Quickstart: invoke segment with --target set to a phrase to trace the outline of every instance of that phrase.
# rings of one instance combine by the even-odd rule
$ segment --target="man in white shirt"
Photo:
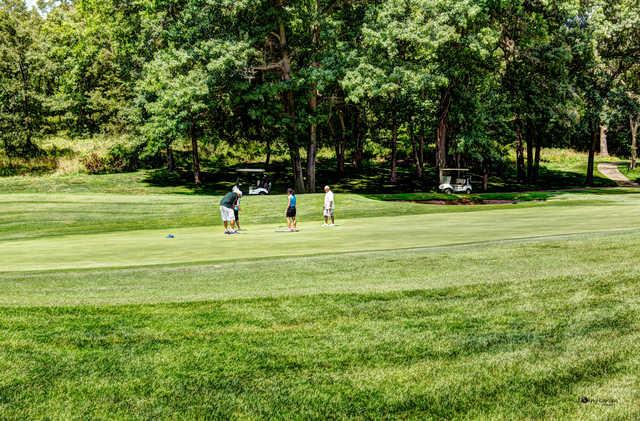
[[[324,222],[323,226],[335,226],[334,217],[334,211],[335,207],[334,196],[329,186],[325,186],[324,189],[325,193],[324,204],[323,210]],[[331,220],[331,224],[329,224],[329,217]]]

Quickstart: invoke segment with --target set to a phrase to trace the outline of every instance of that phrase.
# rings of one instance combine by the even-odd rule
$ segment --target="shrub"
[[[82,158],[81,161],[88,173],[92,174],[105,173],[115,173],[120,172],[133,171],[137,169],[139,161],[138,156],[138,148],[121,144],[116,144],[110,148],[107,152],[102,155],[96,152],[92,152]]]
[[[77,156],[66,157],[65,156],[56,158],[57,163],[55,171],[55,175],[79,174],[85,171],[85,167]]]
[[[101,157],[97,153],[93,152],[83,157],[82,156],[81,161],[88,173],[93,174],[97,174],[107,172],[107,167],[105,158]]]
[[[9,176],[31,174],[44,174],[55,170],[56,166],[56,160],[46,156],[40,156],[27,158],[19,157],[10,157],[0,152],[0,176]]]
[[[109,172],[121,172],[134,170],[136,166],[135,164],[136,158],[134,153],[124,145],[116,144],[107,152],[106,161],[106,166]]]

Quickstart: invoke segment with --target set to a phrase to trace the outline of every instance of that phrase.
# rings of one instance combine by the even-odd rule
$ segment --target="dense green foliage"
[[[291,163],[290,173],[298,191],[316,190],[316,158],[319,148],[333,149],[337,172],[358,171],[367,159],[388,159],[388,180],[396,183],[398,166],[414,168],[417,180],[433,178],[435,167],[468,166],[484,177],[505,171],[506,147],[516,150],[516,179],[534,184],[539,176],[540,148],[556,146],[588,151],[587,184],[593,183],[593,162],[596,151],[635,156],[635,137],[639,117],[640,6],[637,0],[487,1],[417,0],[352,1],[348,0],[188,0],[177,2],[138,0],[80,0],[72,2],[41,2],[40,13],[29,9],[19,0],[1,0],[0,7],[0,137],[5,155],[38,154],[37,139],[61,131],[72,136],[99,133],[127,133],[136,142],[115,152],[111,167],[91,156],[86,166],[93,172],[165,163],[173,171],[176,145],[189,145],[196,185],[201,183],[199,148],[224,142],[238,148],[250,147],[270,159],[273,150],[286,151]]]

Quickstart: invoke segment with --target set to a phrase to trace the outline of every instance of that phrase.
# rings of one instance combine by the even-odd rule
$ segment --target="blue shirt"
[[[290,201],[290,205],[288,205],[292,208],[295,208],[296,206],[296,196],[294,195],[290,195],[289,197]]]

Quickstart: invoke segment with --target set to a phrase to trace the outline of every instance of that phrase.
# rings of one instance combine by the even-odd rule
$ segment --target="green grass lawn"
[[[224,237],[217,215],[217,197],[132,184],[125,192],[107,177],[100,180],[88,179],[89,190],[72,186],[43,192],[37,178],[15,188],[0,180],[0,419],[51,418],[316,418],[637,419],[640,415],[640,250],[640,193],[634,188],[560,192],[518,198],[544,200],[500,205],[442,206],[393,201],[417,198],[336,194],[339,227],[320,228],[321,195],[299,195],[300,233],[282,233],[285,197],[245,197],[242,235]]]
[[[623,174],[628,177],[631,181],[640,182],[640,167],[636,167],[636,168],[632,170],[629,168],[629,164],[630,163],[626,162],[623,164],[618,166],[618,168],[622,174]]]

